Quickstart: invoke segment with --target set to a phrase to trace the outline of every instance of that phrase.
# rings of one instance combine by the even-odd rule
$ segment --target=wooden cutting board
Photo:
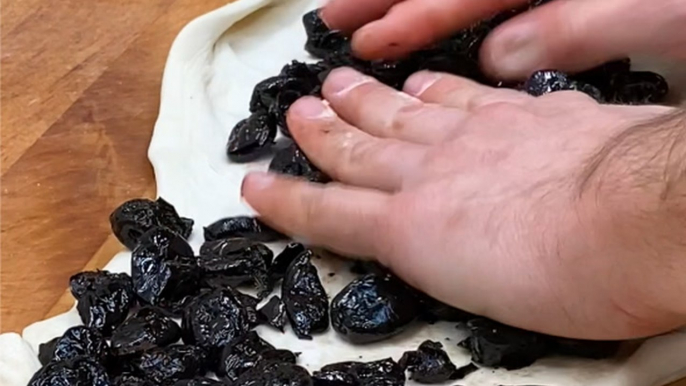
[[[60,0],[2,0],[2,129],[1,133],[2,245],[0,288],[0,332],[19,331],[28,324],[43,318],[64,292],[70,275],[82,270],[86,264],[105,263],[94,258],[98,251],[107,248],[110,235],[108,215],[120,203],[129,198],[154,195],[154,178],[147,159],[147,149],[158,110],[161,77],[171,43],[182,27],[193,18],[225,4],[228,0]]]
[[[147,149],[158,110],[160,83],[165,60],[173,39],[184,25],[195,17],[225,4],[229,0],[133,0],[101,1],[73,0],[2,0],[2,129],[1,133],[2,247],[0,278],[0,332],[19,331],[30,323],[65,311],[73,305],[73,299],[65,291],[69,277],[78,271],[103,267],[122,246],[110,234],[108,215],[122,201],[135,197],[154,197],[154,178],[147,159]]]

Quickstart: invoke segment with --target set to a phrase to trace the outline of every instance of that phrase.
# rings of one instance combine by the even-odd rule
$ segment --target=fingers
[[[265,173],[251,173],[243,180],[242,195],[251,207],[260,214],[260,219],[285,234],[303,239],[314,245],[327,247],[344,254],[360,256],[374,256],[378,247],[384,244],[385,221],[390,196],[379,191],[352,188],[336,184],[314,184],[299,180]]]
[[[467,111],[490,104],[499,103],[508,103],[520,105],[524,104],[532,98],[524,93],[509,89],[495,89],[464,78],[447,74],[422,71],[411,76],[405,83],[404,91],[409,94],[415,96],[424,102],[439,104],[443,106],[461,109]]]
[[[399,57],[430,44],[495,13],[501,10],[509,9],[526,2],[526,0],[406,0],[393,5],[385,16],[364,26],[353,35],[352,46],[357,55],[364,59],[390,59]],[[360,5],[360,9],[364,9],[367,3]]]
[[[486,71],[495,77],[507,79],[524,79],[537,69],[554,68],[571,72],[587,69],[613,59],[618,59],[634,54],[664,54],[672,47],[680,45],[682,53],[686,43],[686,36],[681,32],[686,24],[686,3],[678,0],[655,2],[640,0],[614,0],[592,1],[558,0],[516,17],[497,28],[486,40],[482,48],[481,59]]]
[[[378,189],[391,192],[401,189],[405,176],[420,165],[426,151],[423,146],[392,139],[384,139],[372,136],[354,127],[340,119],[318,98],[306,97],[298,101],[289,109],[288,124],[293,137],[312,162],[334,179],[351,185]]]
[[[419,100],[397,91],[380,83],[349,68],[340,68],[332,72],[323,85],[323,95],[331,104],[336,111],[344,120],[374,136],[385,138],[393,138],[423,144],[434,144],[444,140],[460,123],[463,119],[465,114],[457,109],[448,109],[435,105],[426,105]]]
[[[394,4],[404,0],[330,0],[322,9],[320,15],[330,29],[348,32],[352,32],[366,24],[383,17]]]

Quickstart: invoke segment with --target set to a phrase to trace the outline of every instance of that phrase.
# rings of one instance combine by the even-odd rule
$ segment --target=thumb
[[[483,44],[481,58],[485,71],[494,77],[508,79],[524,79],[536,70],[552,68],[570,72],[585,70],[611,60],[623,58],[635,54],[646,54],[674,57],[685,54],[686,36],[683,32],[686,21],[686,2],[679,0],[656,0],[652,1],[638,0],[557,0],[516,17],[495,29]]]

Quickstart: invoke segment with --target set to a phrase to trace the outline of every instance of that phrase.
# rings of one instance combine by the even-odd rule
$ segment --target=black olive
[[[209,378],[203,377],[196,377],[196,378],[177,381],[173,386],[222,386],[227,385],[226,383]]]
[[[297,177],[301,177],[311,182],[324,183],[330,181],[330,178],[313,165],[303,152],[299,149],[294,142],[288,146],[276,152],[276,153],[269,166],[269,170],[273,172]]]
[[[282,301],[278,296],[273,296],[265,305],[258,309],[258,313],[260,314],[262,319],[268,324],[277,329],[283,332],[285,326],[287,322],[287,317],[285,305]]]
[[[293,242],[288,244],[283,251],[274,258],[270,268],[270,275],[273,281],[277,281],[282,279],[285,275],[286,271],[288,267],[296,257],[305,251],[305,246],[300,243]]]
[[[537,71],[531,75],[524,85],[524,89],[529,95],[536,96],[540,96],[554,92],[568,90],[571,88],[571,81],[566,74],[559,71],[547,70],[540,70],[542,71]]]
[[[572,90],[578,91],[583,93],[589,96],[595,100],[600,103],[606,103],[606,98],[599,89],[589,84],[573,81],[571,87]]]
[[[136,247],[143,234],[155,227],[165,227],[186,239],[190,236],[194,222],[191,219],[180,217],[173,206],[160,197],[155,201],[147,199],[136,199],[125,202],[112,212],[109,219],[113,233],[123,245],[132,250]]]
[[[48,363],[53,359],[56,346],[59,341],[62,337],[56,337],[51,340],[47,342],[39,344],[39,352],[38,357],[40,362],[44,367]],[[79,354],[75,356],[79,356],[83,354]]]
[[[301,97],[309,94],[309,91],[306,93],[301,90],[287,89],[279,93],[274,104],[270,107],[269,112],[276,120],[278,128],[283,135],[287,137],[291,137],[290,131],[288,130],[287,119],[287,112],[292,104],[296,102]]]
[[[248,318],[248,320],[251,326],[256,326],[264,321],[261,314],[257,310],[257,306],[260,301],[260,299],[236,290],[235,293],[237,299],[242,306],[245,310]]]
[[[611,96],[612,84],[613,77],[621,74],[628,73],[631,68],[631,60],[627,58],[624,59],[608,62],[588,70],[573,75],[573,79],[580,82],[592,85],[600,91],[602,95]]]
[[[454,372],[452,376],[452,380],[460,380],[465,378],[469,375],[479,370],[479,367],[478,367],[472,363],[463,366],[459,368]]]
[[[319,9],[315,9],[308,12],[303,15],[302,19],[302,23],[305,31],[307,35],[320,34],[329,31],[329,29],[321,18],[319,13]]]
[[[146,378],[152,381],[157,385],[170,386],[179,380],[192,378],[196,376],[205,374],[208,368],[208,356],[206,352],[199,347],[188,345],[173,345],[163,348],[157,348],[144,352],[140,358],[136,361],[138,372]]]
[[[240,376],[233,385],[240,386],[312,386],[312,378],[306,369],[294,364],[286,362],[277,362],[265,361],[247,371]]]
[[[314,386],[358,386],[359,384],[357,378],[351,374],[347,372],[334,370],[328,371],[315,371],[312,375]]]
[[[300,353],[295,353],[289,350],[283,349],[275,349],[271,350],[267,350],[260,353],[258,363],[269,362],[290,363],[295,364]]]
[[[204,271],[204,280],[212,287],[238,286],[244,284],[253,284],[257,287],[259,298],[264,298],[273,290],[272,282],[269,278],[269,269],[274,254],[266,245],[243,238],[230,238],[204,242],[201,248],[198,263],[199,267]]]
[[[560,91],[578,91],[588,95],[599,102],[604,102],[605,98],[601,91],[592,85],[574,80],[566,74],[559,71],[549,70],[542,70],[534,73],[529,78],[524,84],[523,89],[530,95],[539,97],[543,95]]]
[[[464,342],[460,343],[461,346],[468,348],[472,355],[472,362],[483,366],[511,370],[522,368],[530,365],[548,353],[550,346],[549,337],[536,333],[508,326],[483,318],[471,320],[467,324],[471,334]]]
[[[124,273],[111,273],[107,271],[91,271],[78,273],[70,278],[70,285],[72,294],[77,300],[77,310],[84,324],[100,331],[103,335],[108,336],[120,324],[125,320],[131,307],[135,305],[135,297],[131,277]]]
[[[200,273],[196,260],[193,256],[193,251],[186,241],[176,234],[164,228],[153,228],[142,237],[140,243],[132,253],[131,269],[134,289],[139,298],[145,303],[159,308],[170,315],[179,316],[186,305],[197,292],[199,287]]]
[[[272,115],[265,110],[258,110],[249,117],[238,122],[231,131],[227,146],[227,155],[230,160],[237,163],[250,162],[266,154],[273,143],[276,136],[277,127],[277,123]]]
[[[204,236],[206,241],[212,241],[222,239],[241,237],[247,238],[254,241],[265,242],[270,242],[282,240],[287,237],[274,230],[256,218],[247,216],[235,216],[218,220],[204,228]]]
[[[222,348],[234,339],[243,335],[249,331],[251,326],[247,311],[239,299],[239,295],[231,288],[203,292],[191,302],[185,310],[182,322],[182,336],[185,343],[195,345],[207,349],[213,359],[217,356]]]
[[[326,377],[335,379],[339,378],[344,381],[349,381],[349,378],[341,377],[341,373],[349,374],[353,377],[355,385],[366,386],[403,386],[405,383],[405,374],[403,368],[397,363],[389,358],[368,362],[343,362],[327,365],[321,368],[320,372],[315,372],[314,376],[321,379],[323,375],[329,374]],[[333,373],[339,373],[337,376]]]
[[[635,105],[656,104],[664,101],[669,91],[669,86],[665,79],[661,75],[651,72],[633,72],[633,71],[613,75],[611,82],[611,97],[609,98],[612,103],[630,105]]]
[[[115,386],[155,386],[154,383],[142,377],[129,373],[125,373],[120,375],[114,379],[113,384]]]
[[[268,78],[258,83],[254,88],[250,103],[250,110],[253,114],[248,120],[242,121],[234,128],[230,144],[242,143],[244,144],[261,143],[265,142],[266,135],[257,136],[254,132],[246,132],[246,126],[251,122],[259,122],[260,126],[267,126],[271,129],[268,143],[272,143],[277,125],[285,136],[290,137],[286,121],[286,113],[290,106],[299,98],[306,95],[317,95],[320,91],[322,81],[319,74],[325,70],[321,65],[310,65],[294,61],[283,67],[280,75]],[[229,156],[235,156],[238,163],[256,158],[263,153],[250,157],[244,157],[235,150],[239,148],[235,146],[229,152]],[[242,137],[247,139],[239,141],[239,133],[245,133]],[[259,121],[255,117],[260,116]]]
[[[271,107],[276,102],[276,98],[285,85],[291,78],[280,76],[275,76],[266,79],[258,83],[255,87],[252,94],[250,102],[250,112],[264,111],[268,111]]]
[[[343,45],[347,43],[349,39],[337,31],[333,31],[328,28],[322,20],[317,9],[307,13],[303,16],[302,20],[307,36],[307,40],[305,46],[305,50],[312,55],[316,57],[323,58],[329,54],[338,50]]]
[[[457,368],[452,362],[444,350],[442,345],[438,342],[427,340],[421,344],[417,350],[405,352],[398,363],[403,368],[409,370],[411,374],[410,379],[423,384],[435,384],[457,379],[456,376],[463,375],[457,373]]]
[[[46,365],[52,361],[56,362],[70,360],[83,356],[90,357],[104,365],[108,362],[109,348],[105,339],[98,330],[82,326],[77,326],[68,329],[63,335],[39,346],[39,357],[41,364]]]
[[[262,352],[276,349],[272,345],[265,341],[253,330],[243,335],[234,339],[224,347],[221,356],[217,373],[233,383],[241,374],[254,367],[260,358],[259,356]]]
[[[344,338],[354,343],[363,344],[383,340],[402,332],[417,318],[420,312],[420,304],[413,291],[405,284],[391,275],[379,275],[371,274],[355,280],[349,284],[336,295],[331,304],[331,320],[333,328]]]
[[[130,318],[112,332],[111,344],[112,350],[115,355],[127,355],[151,349],[157,347],[163,347],[169,345],[178,341],[181,338],[180,329],[176,323],[164,315],[158,310],[148,307],[144,307],[139,310]]]
[[[57,385],[84,386],[110,386],[110,381],[105,369],[102,365],[92,358],[84,356],[81,356],[67,360],[51,362],[37,371],[29,381],[28,386],[53,386]]]
[[[292,327],[296,335],[301,339],[311,339],[311,334],[325,332],[328,328],[329,323],[328,302],[327,295],[318,275],[317,268],[310,262],[313,252],[308,250],[300,254],[290,265],[282,284],[282,297]]]
[[[305,82],[308,86],[311,89],[321,85],[322,81],[319,77],[319,74],[326,69],[322,62],[309,64],[295,60],[290,63],[285,65],[280,72],[279,76],[287,78],[292,78],[299,79]]]

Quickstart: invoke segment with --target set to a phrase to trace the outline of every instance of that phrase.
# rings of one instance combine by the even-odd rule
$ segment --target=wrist
[[[686,112],[677,112],[627,129],[609,142],[596,156],[593,172],[587,175],[586,183],[579,197],[580,212],[587,220],[590,255],[608,262],[605,268],[607,290],[614,304],[634,320],[636,329],[647,335],[663,332],[686,324],[686,302],[682,301],[686,290],[686,244],[683,236],[686,232]]]

